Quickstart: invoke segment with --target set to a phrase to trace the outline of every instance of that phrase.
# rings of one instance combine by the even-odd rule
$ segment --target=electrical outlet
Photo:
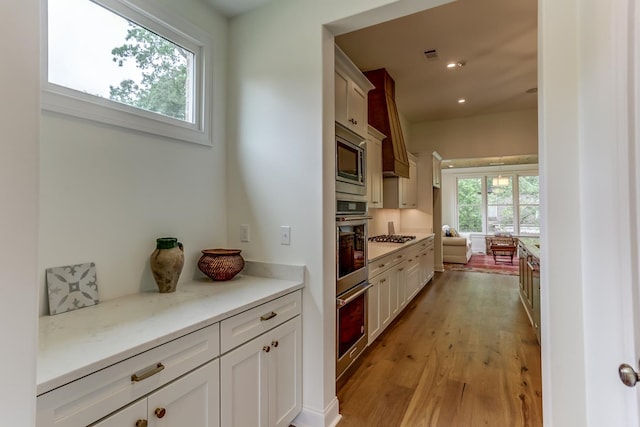
[[[240,241],[243,242],[249,242],[249,225],[247,224],[241,224],[240,227]]]
[[[291,237],[290,235],[291,231],[291,227],[289,226],[281,226],[280,229],[280,238],[281,236],[280,243],[283,245],[290,245],[291,241]]]

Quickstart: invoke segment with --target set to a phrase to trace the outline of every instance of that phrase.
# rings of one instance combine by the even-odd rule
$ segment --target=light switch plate
[[[281,234],[280,232],[281,242],[279,242],[283,245],[290,245],[291,239],[290,232],[291,234],[291,227],[289,226],[281,226]]]
[[[240,241],[243,242],[248,242],[250,241],[249,234],[249,225],[247,224],[241,224],[240,227]]]

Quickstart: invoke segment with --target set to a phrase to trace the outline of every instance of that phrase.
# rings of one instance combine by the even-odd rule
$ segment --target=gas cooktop
[[[373,242],[384,243],[397,243],[402,244],[416,239],[416,236],[412,235],[379,235],[377,236],[369,237],[369,241]]]

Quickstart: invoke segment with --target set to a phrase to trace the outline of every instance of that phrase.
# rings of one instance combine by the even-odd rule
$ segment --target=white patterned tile
[[[97,304],[99,301],[95,262],[51,268],[46,269],[46,277],[49,301],[50,315],[58,314]]]

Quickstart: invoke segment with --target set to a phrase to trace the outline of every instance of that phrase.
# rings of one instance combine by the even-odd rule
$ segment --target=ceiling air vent
[[[437,52],[435,49],[431,49],[431,50],[424,51],[424,56],[427,61],[434,61],[439,59],[439,57]]]

